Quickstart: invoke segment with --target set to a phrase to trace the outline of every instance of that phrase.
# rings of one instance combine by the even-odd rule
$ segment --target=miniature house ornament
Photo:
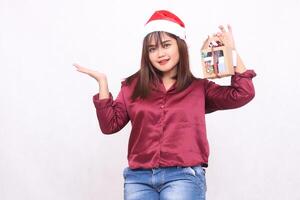
[[[203,72],[204,78],[212,79],[215,78],[219,78],[234,75],[235,71],[234,70],[234,66],[236,66],[236,53],[232,48],[228,47],[217,37],[208,37],[204,43],[201,49],[201,55]]]

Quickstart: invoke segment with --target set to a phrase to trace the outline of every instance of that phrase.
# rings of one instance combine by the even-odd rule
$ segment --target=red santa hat
[[[179,17],[178,17],[174,14],[166,10],[159,10],[154,12],[154,13],[147,22],[144,27],[144,37],[150,33],[157,31],[162,31],[170,33],[175,35],[184,40],[186,40],[185,24],[181,21]]]

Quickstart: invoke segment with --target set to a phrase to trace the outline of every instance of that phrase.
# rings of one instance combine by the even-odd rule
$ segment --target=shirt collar
[[[153,84],[152,82],[151,87],[152,89],[157,91],[170,93],[175,91],[177,87],[176,86],[176,82],[174,82],[174,84],[167,90],[166,90],[162,80],[160,77],[155,81],[153,81]]]

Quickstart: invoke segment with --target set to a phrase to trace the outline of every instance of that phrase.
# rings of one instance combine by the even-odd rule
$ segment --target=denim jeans
[[[124,199],[127,200],[205,200],[206,186],[205,169],[200,166],[186,167],[168,167],[148,169],[131,169],[128,167],[125,168],[123,172],[124,182]]]

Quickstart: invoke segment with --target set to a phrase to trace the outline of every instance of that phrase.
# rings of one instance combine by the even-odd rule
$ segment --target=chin
[[[173,68],[174,67],[170,67],[162,66],[164,67],[158,66],[160,67],[154,67],[157,69],[162,72],[167,72],[172,70]]]

